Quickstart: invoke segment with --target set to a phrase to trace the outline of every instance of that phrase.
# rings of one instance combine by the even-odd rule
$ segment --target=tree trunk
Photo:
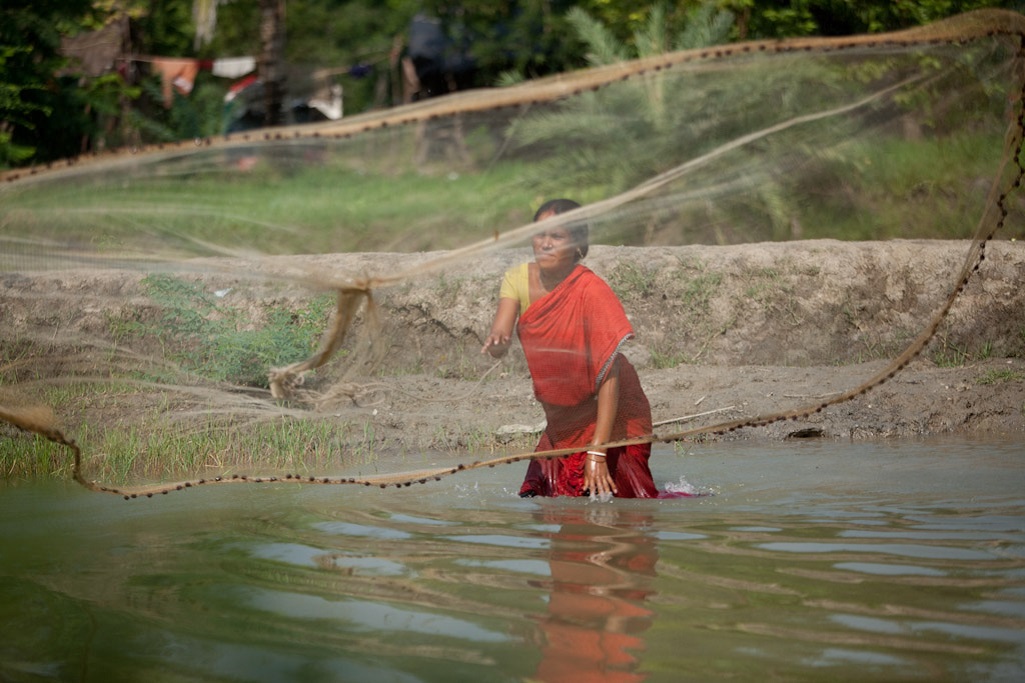
[[[261,48],[258,63],[258,74],[264,89],[265,126],[278,126],[284,123],[283,105],[285,85],[284,53],[285,35],[285,0],[260,0],[260,30]]]

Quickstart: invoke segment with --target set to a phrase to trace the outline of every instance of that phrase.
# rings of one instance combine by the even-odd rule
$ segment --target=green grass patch
[[[228,423],[211,418],[182,422],[161,422],[159,413],[133,424],[81,425],[74,435],[83,452],[83,472],[87,478],[114,485],[143,480],[166,480],[185,477],[207,470],[223,475],[234,473],[286,473],[307,474],[371,465],[377,461],[377,451],[381,445],[370,422],[325,418],[297,419],[283,416]],[[68,449],[35,434],[0,434],[0,470],[4,479],[54,478],[67,479],[71,478],[72,455]]]
[[[688,358],[684,352],[678,349],[670,348],[665,349],[655,348],[650,348],[650,366],[654,369],[670,369],[689,362]]]
[[[945,338],[938,339],[939,347],[932,355],[933,362],[940,367],[962,367],[969,362],[986,360],[992,356],[992,346],[991,342],[985,342],[974,351],[970,350],[967,344],[954,344]]]
[[[1011,369],[991,369],[984,373],[976,379],[976,383],[980,385],[991,385],[1009,382],[1020,382],[1025,380],[1025,372]]]
[[[656,291],[658,271],[657,269],[624,262],[616,266],[608,275],[608,281],[611,288],[622,298],[647,298]]]
[[[122,336],[153,337],[164,347],[164,355],[183,369],[209,379],[253,386],[267,386],[267,368],[286,365],[306,358],[316,346],[334,305],[334,297],[327,295],[316,297],[300,308],[270,307],[264,321],[251,321],[243,311],[228,305],[214,294],[203,289],[199,284],[164,274],[153,274],[141,281],[147,293],[162,312],[158,320],[142,320],[118,324],[116,332]]]
[[[682,298],[684,305],[699,312],[703,313],[707,307],[713,294],[721,286],[723,278],[722,273],[703,273],[687,279],[683,287]]]
[[[276,165],[260,164],[247,173],[236,169],[225,152],[211,160],[200,156],[155,167],[86,174],[73,180],[28,185],[6,194],[0,217],[6,236],[114,255],[179,258],[216,253],[208,245],[272,254],[335,253],[370,251],[419,251],[454,248],[489,238],[495,231],[529,222],[531,208],[547,195],[560,194],[590,201],[606,198],[590,185],[535,184],[536,169],[530,161],[509,159],[441,169],[414,170],[396,154],[368,142],[361,157],[352,146]],[[700,202],[667,219],[672,225],[617,232],[613,227],[604,237],[612,243],[643,244],[666,232],[674,243],[828,238],[855,240],[899,238],[966,238],[978,220],[1001,147],[999,140],[970,131],[910,140],[883,135],[865,137],[857,147],[838,150],[830,157],[712,209]]]
[[[7,480],[44,478],[63,479],[70,479],[72,471],[72,456],[66,448],[37,435],[22,432],[18,433],[6,429],[0,432],[0,478]]]
[[[835,238],[847,240],[877,240],[897,238],[960,239],[970,237],[982,211],[987,193],[979,187],[987,187],[993,177],[1002,148],[999,140],[970,131],[942,136],[926,136],[916,140],[900,139],[884,136],[872,137],[856,149],[848,150],[842,162],[818,170],[807,179],[818,186],[816,195],[831,198],[820,204],[810,204],[801,224],[804,238]],[[825,189],[830,185],[844,189],[838,192]]]
[[[170,168],[158,176],[114,172],[69,182],[26,187],[6,197],[0,218],[7,236],[46,240],[118,256],[135,253],[164,258],[183,258],[213,253],[208,244],[272,254],[339,253],[363,251],[414,251],[452,248],[491,237],[495,229],[528,221],[535,192],[525,186],[523,165],[509,161],[477,171],[472,169],[435,174],[412,171],[393,172],[382,164],[357,168],[328,159],[280,169],[259,167],[244,174],[219,161],[207,169],[195,158],[194,165],[175,174]]]

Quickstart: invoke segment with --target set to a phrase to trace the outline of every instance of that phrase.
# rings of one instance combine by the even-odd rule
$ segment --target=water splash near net
[[[487,450],[494,456],[457,465],[429,466],[410,449],[384,464],[373,454],[372,423],[344,419],[354,405],[365,415],[394,394],[424,404],[435,401],[429,378],[457,376],[475,382],[454,403],[473,403],[500,366],[479,355],[506,268],[531,259],[532,212],[545,198],[572,197],[584,206],[544,222],[547,229],[587,225],[592,255],[609,272],[622,250],[758,242],[843,236],[882,239],[940,234],[967,241],[967,252],[930,317],[885,368],[837,395],[765,414],[680,428],[676,423],[614,434],[612,445],[675,441],[806,417],[868,392],[904,369],[931,341],[998,234],[1021,229],[1021,203],[1025,17],[992,9],[897,34],[737,44],[652,57],[498,89],[477,90],[328,123],[128,150],[4,173],[0,179],[0,280],[5,324],[0,332],[0,420],[14,428],[0,438],[12,445],[18,430],[42,436],[73,452],[72,476],[86,487],[134,498],[219,482],[282,482],[408,486],[472,469],[578,452],[586,443],[534,452],[521,438],[505,445],[482,434],[453,435],[450,441],[468,451]],[[219,473],[173,484],[101,484],[83,475],[82,457],[102,481],[137,482],[157,473],[206,469]],[[523,358],[512,354],[505,372],[524,373]],[[431,425],[409,424],[428,442]],[[233,474],[242,470],[275,472],[264,476]],[[319,474],[348,469],[356,476]]]

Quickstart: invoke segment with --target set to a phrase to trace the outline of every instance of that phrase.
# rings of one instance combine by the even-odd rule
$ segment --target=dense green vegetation
[[[830,35],[886,31],[927,22],[986,5],[1022,10],[1021,0],[917,0],[895,3],[878,0],[801,0],[758,2],[751,0],[680,0],[644,3],[622,0],[309,0],[287,4],[285,61],[307,69],[328,68],[338,70],[337,80],[344,86],[347,113],[398,104],[401,100],[396,59],[406,44],[411,20],[419,12],[440,19],[453,45],[465,48],[475,63],[472,85],[493,85],[511,78],[530,78],[586,66],[592,45],[581,32],[584,15],[627,48],[624,56],[680,46],[677,41],[658,39],[694,33],[704,5],[726,20],[703,39],[718,41],[819,34]],[[260,0],[205,1],[199,0],[7,0],[0,9],[0,168],[43,162],[97,149],[217,134],[224,126],[224,95],[229,82],[201,71],[190,97],[176,97],[170,109],[161,105],[159,78],[143,70],[123,77],[115,71],[87,79],[60,52],[61,39],[127,19],[131,25],[129,50],[132,54],[206,58],[257,54],[260,41]],[[194,9],[217,16],[209,35],[197,36]],[[345,71],[348,66],[361,66],[358,77]]]

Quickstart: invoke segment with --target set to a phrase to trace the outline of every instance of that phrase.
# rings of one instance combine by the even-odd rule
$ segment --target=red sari
[[[544,408],[548,424],[537,447],[537,451],[575,447],[581,448],[581,452],[555,459],[531,461],[519,495],[583,496],[586,450],[594,438],[597,416],[597,391],[615,363],[618,367],[619,403],[611,437],[613,441],[652,434],[650,407],[634,367],[619,352],[623,344],[633,336],[633,330],[617,297],[603,280],[586,267],[577,265],[567,278],[551,292],[531,304],[519,319],[517,329],[534,385],[535,395]],[[658,492],[649,469],[650,443],[609,449],[606,462],[620,497],[658,497]]]

